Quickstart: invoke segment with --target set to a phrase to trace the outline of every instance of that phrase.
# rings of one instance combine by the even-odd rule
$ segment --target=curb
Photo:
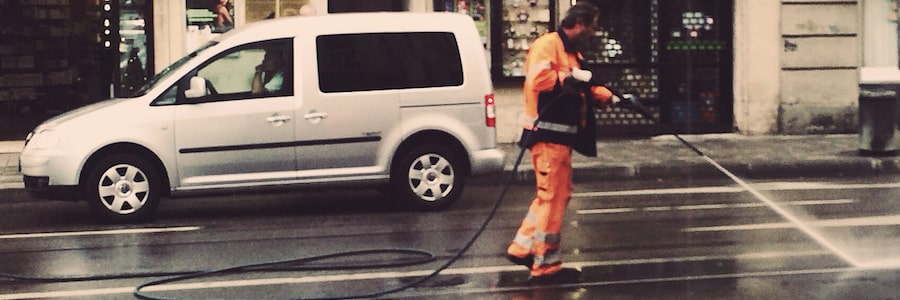
[[[900,158],[847,157],[843,159],[810,158],[798,160],[782,161],[775,160],[764,162],[716,162],[739,178],[758,179],[778,179],[812,177],[825,177],[866,176],[900,174]],[[670,161],[666,162],[621,164],[596,162],[573,164],[573,183],[586,183],[603,180],[611,181],[648,180],[682,178],[705,179],[726,178],[725,174],[705,160],[699,159],[695,161]],[[524,161],[513,178],[513,183],[522,184],[531,184],[534,180],[534,171],[530,164]],[[509,177],[492,174],[472,177],[467,184],[487,185],[504,184]],[[512,165],[507,165],[502,174],[508,174],[513,170]]]

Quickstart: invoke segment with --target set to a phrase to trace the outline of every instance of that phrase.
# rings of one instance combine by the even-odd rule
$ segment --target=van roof
[[[216,38],[220,41],[242,37],[250,37],[269,36],[273,38],[296,36],[305,32],[312,32],[316,34],[332,34],[349,33],[382,32],[419,31],[437,31],[452,32],[469,31],[474,32],[474,23],[471,17],[463,14],[446,12],[364,12],[360,13],[340,13],[312,16],[293,16],[259,21],[240,26]]]

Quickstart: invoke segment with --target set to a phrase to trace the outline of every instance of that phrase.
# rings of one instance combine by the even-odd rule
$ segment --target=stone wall
[[[816,1],[782,0],[781,15],[781,38],[782,42],[780,82],[781,86],[778,122],[779,133],[786,134],[853,133],[857,127],[858,69],[860,65],[860,38],[859,5],[858,1],[844,1],[832,0]]]

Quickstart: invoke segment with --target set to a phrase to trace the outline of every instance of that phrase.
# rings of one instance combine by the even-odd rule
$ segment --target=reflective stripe
[[[537,216],[534,214],[530,212],[529,211],[526,215],[525,220],[526,221],[532,224],[536,224],[537,222]]]
[[[528,249],[532,249],[533,245],[533,240],[529,237],[520,233],[517,233],[513,241],[516,245],[517,244],[522,247]]]
[[[549,60],[547,60],[537,63],[529,68],[529,70],[527,70],[527,76],[532,77],[536,75],[538,73],[544,70],[548,69],[552,69],[552,66]]]
[[[548,249],[544,256],[535,256],[535,265],[540,266],[550,266],[562,263],[560,252],[559,249]]]
[[[538,231],[536,232],[535,233],[535,240],[541,242],[552,245],[559,245],[561,240],[561,238],[560,234],[554,234]]]
[[[577,127],[572,125],[561,124],[543,121],[539,121],[537,128],[547,130],[560,132],[573,134],[577,133]]]
[[[524,115],[520,118],[524,126],[523,127],[527,130],[534,130],[535,128],[565,133],[573,134],[577,133],[578,128],[574,125],[563,124],[545,121],[539,121],[535,127],[535,119]]]

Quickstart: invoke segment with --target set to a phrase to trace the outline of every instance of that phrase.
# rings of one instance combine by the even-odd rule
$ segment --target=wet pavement
[[[890,203],[899,193],[900,156],[861,156],[857,135],[745,136],[734,134],[682,135],[688,146],[672,135],[629,139],[605,139],[598,141],[599,158],[574,155],[573,164],[577,188],[566,231],[577,238],[567,241],[566,266],[581,268],[583,276],[579,283],[537,287],[526,285],[527,271],[502,259],[503,247],[519,221],[531,195],[532,173],[528,154],[514,177],[519,184],[508,198],[509,204],[464,260],[417,287],[385,297],[395,299],[895,299],[900,295],[900,272],[897,260],[853,266],[791,226],[779,227],[783,219],[750,196],[729,192],[734,185],[711,162],[689,148],[694,147],[730,172],[751,181],[778,180],[803,182],[804,178],[830,178],[853,181],[844,195],[819,185],[809,188],[809,192],[782,194],[777,186],[768,192],[778,201],[804,203],[811,206],[801,211],[809,223],[824,224],[828,234],[876,249],[877,253],[897,256],[898,208]],[[256,203],[222,207],[222,202],[175,201],[163,208],[163,220],[154,227],[198,225],[211,231],[170,239],[129,236],[110,239],[80,238],[46,240],[49,249],[15,240],[1,256],[61,271],[84,270],[54,267],[71,265],[80,259],[87,266],[104,257],[125,267],[171,266],[171,270],[214,267],[245,262],[267,261],[280,256],[303,256],[335,252],[335,244],[347,248],[382,246],[433,249],[443,262],[473,230],[472,215],[482,216],[496,194],[496,184],[507,176],[483,176],[469,180],[471,199],[443,214],[413,215],[398,213],[367,202],[333,208],[335,201],[323,198],[323,211],[310,210],[310,205]],[[255,298],[260,297],[322,297],[394,287],[430,273],[440,263],[389,271],[371,270],[309,274],[270,274],[238,280],[230,277],[205,280],[226,286],[217,288],[176,289],[161,294],[179,298],[192,297]],[[105,228],[93,225],[82,203],[21,201],[8,203],[6,231],[23,232]],[[133,287],[146,281],[134,280],[39,284],[40,290],[86,290],[94,293],[84,296],[67,294],[61,298],[88,299],[130,299]],[[17,164],[21,141],[0,142],[0,198],[24,198]],[[714,193],[647,195],[642,192],[699,186],[704,179],[717,179],[729,185]],[[0,281],[0,290],[21,300],[35,286]],[[507,152],[507,170],[511,170],[519,148],[505,143],[500,147]],[[883,185],[856,190],[870,183],[867,178],[881,178]],[[829,227],[834,218],[849,223],[848,227]],[[629,185],[633,195],[618,195]],[[740,229],[753,224],[764,225],[758,229]],[[37,297],[55,298],[51,294],[35,293]],[[35,270],[26,264],[19,271]],[[853,226],[856,221],[872,222]]]
[[[505,261],[504,251],[534,194],[531,184],[514,185],[491,223],[464,256],[434,278],[412,288],[382,297],[388,299],[895,299],[900,293],[900,243],[896,238],[900,228],[900,210],[894,202],[900,195],[900,174],[869,178],[788,180],[752,180],[753,187],[788,208],[807,223],[818,226],[831,241],[853,241],[845,250],[869,263],[855,267],[802,232],[728,180],[673,179],[630,181],[601,181],[576,184],[565,222],[564,266],[582,269],[580,282],[543,286],[526,285],[528,270]],[[118,225],[96,224],[82,203],[37,201],[1,202],[0,272],[54,276],[92,276],[115,273],[205,270],[364,249],[421,249],[433,254],[438,260],[422,265],[370,269],[285,272],[255,272],[196,279],[158,287],[152,294],[179,299],[294,299],[332,297],[379,292],[416,281],[446,263],[478,229],[499,194],[497,186],[471,186],[461,201],[442,213],[407,212],[383,205],[381,193],[366,191],[307,192],[206,197],[163,202],[159,218],[151,224]],[[131,299],[134,287],[154,278],[38,283],[0,280],[0,299]],[[124,229],[170,230],[163,232],[104,234],[96,233]],[[57,237],[14,236],[18,233],[73,233]],[[353,261],[381,261],[355,257]]]

